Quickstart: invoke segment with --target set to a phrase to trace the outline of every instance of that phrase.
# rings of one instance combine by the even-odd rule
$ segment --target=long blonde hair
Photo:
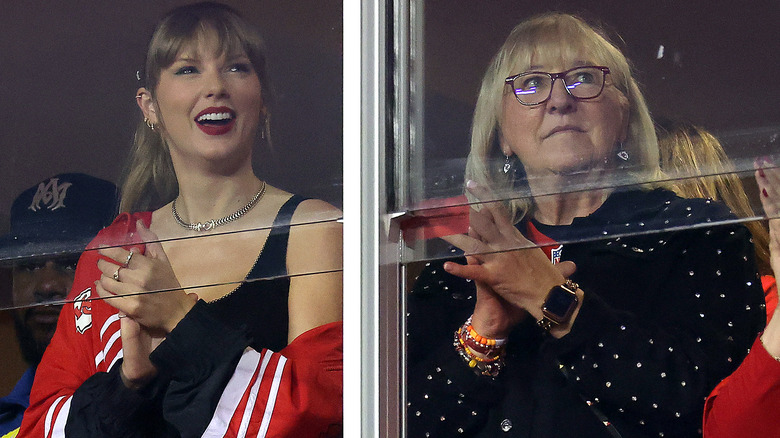
[[[270,97],[267,74],[264,44],[258,31],[243,19],[236,11],[225,5],[209,2],[202,2],[173,9],[161,20],[154,32],[148,47],[144,69],[138,73],[142,84],[154,98],[161,72],[173,63],[180,50],[208,32],[212,32],[217,37],[221,54],[240,52],[246,53],[260,81],[266,108],[261,116],[265,141],[270,142],[270,113],[267,108]],[[178,184],[167,144],[157,128],[153,130],[143,121],[139,121],[135,133],[134,142],[123,178],[120,212],[155,210],[173,200],[178,194]]]
[[[695,198],[708,198],[722,202],[728,206],[735,215],[742,218],[756,217],[755,213],[746,194],[741,179],[736,175],[734,167],[717,138],[705,129],[685,121],[661,123],[658,130],[661,162],[661,167],[666,174],[674,178],[673,189],[680,197]],[[760,221],[749,221],[746,225],[753,237],[759,273],[771,274],[768,231]]]
[[[631,168],[624,169],[631,181],[648,182],[659,179],[661,175],[658,163],[658,147],[653,123],[644,98],[632,74],[632,69],[627,59],[600,29],[587,23],[579,17],[562,13],[545,13],[524,21],[514,28],[490,64],[483,78],[473,118],[471,136],[471,148],[466,167],[466,178],[488,187],[498,194],[516,193],[506,203],[516,222],[520,221],[529,211],[532,202],[526,197],[528,188],[524,181],[515,181],[511,174],[504,174],[496,164],[504,158],[498,143],[499,123],[503,111],[502,100],[506,89],[504,79],[509,76],[529,69],[534,55],[540,53],[547,57],[568,55],[569,60],[578,49],[591,56],[593,61],[608,67],[616,87],[629,101],[628,134],[623,146],[631,158]]]

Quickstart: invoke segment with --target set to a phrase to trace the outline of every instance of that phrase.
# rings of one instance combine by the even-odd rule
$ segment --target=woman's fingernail
[[[767,190],[764,188],[762,188],[762,192],[763,196],[768,198],[769,196]]]
[[[444,270],[449,272],[451,269],[451,263],[449,262],[445,262],[443,266]]]
[[[470,188],[475,188],[477,187],[477,183],[474,181],[469,179],[466,183],[466,187],[472,189]]]
[[[762,168],[758,168],[758,172],[759,176],[763,178],[764,176],[765,178],[765,174]]]

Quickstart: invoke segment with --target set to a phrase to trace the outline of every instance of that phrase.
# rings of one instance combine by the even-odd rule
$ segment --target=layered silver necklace
[[[242,217],[254,207],[262,197],[266,190],[266,184],[264,180],[261,187],[251,200],[244,206],[235,212],[219,219],[212,219],[205,222],[189,223],[185,222],[180,216],[176,208],[176,202],[178,198],[173,201],[172,206],[172,213],[177,224],[186,229],[200,232],[201,231],[209,231],[228,223],[236,220]]]

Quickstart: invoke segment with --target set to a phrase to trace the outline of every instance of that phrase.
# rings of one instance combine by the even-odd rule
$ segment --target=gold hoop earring
[[[145,117],[144,120],[145,124],[153,131],[155,131],[155,126],[153,122],[148,118]]]

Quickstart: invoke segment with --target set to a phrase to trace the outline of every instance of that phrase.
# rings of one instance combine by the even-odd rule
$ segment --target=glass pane
[[[769,8],[740,12],[740,17],[754,24],[749,32],[731,24],[732,8],[697,2],[661,7],[651,4],[595,5],[591,2],[567,2],[565,6],[498,1],[487,4],[454,4],[444,8],[425,1],[423,82],[411,86],[425,93],[423,126],[424,140],[412,144],[410,155],[424,156],[407,180],[423,182],[399,211],[398,262],[407,286],[400,295],[405,300],[406,436],[498,436],[506,432],[532,436],[655,436],[699,433],[705,398],[719,381],[736,369],[765,325],[767,310],[762,286],[770,281],[766,219],[779,217],[775,210],[763,208],[768,178],[756,174],[756,166],[769,176],[780,170],[780,121],[767,98],[780,92],[770,78],[774,66],[751,41],[755,38],[779,49]],[[592,99],[574,99],[556,79],[550,100],[536,106],[522,106],[504,84],[505,78],[530,70],[558,73],[584,64],[610,67],[603,93]],[[518,24],[551,8],[580,15],[584,20],[552,14],[515,29]],[[514,28],[515,32],[497,62],[490,63]],[[596,35],[588,23],[600,27],[614,47]]]

